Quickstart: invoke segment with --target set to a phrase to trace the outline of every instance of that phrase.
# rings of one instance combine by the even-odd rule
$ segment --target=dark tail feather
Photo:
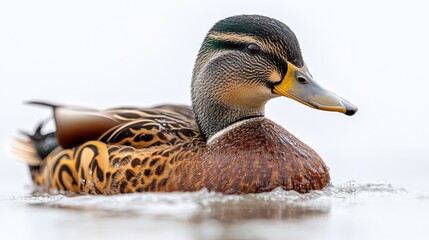
[[[45,125],[46,125],[46,121],[42,121],[37,127],[34,133],[32,134],[28,134],[24,133],[33,143],[37,151],[38,156],[42,159],[43,159],[49,155],[53,150],[59,146],[59,145],[55,136],[55,132],[51,132],[46,134],[42,134],[42,130]]]
[[[59,146],[59,145],[55,136],[55,132],[51,132],[46,134],[42,134],[42,130],[46,124],[46,121],[42,121],[37,127],[33,134],[22,132],[22,136],[23,135],[27,137],[23,139],[16,139],[12,149],[13,153],[25,161],[29,166],[31,171],[38,170],[43,159],[47,157],[53,150]]]
[[[50,103],[43,101],[29,101],[25,102],[25,104],[34,105],[49,107],[54,108],[61,107],[61,105]]]

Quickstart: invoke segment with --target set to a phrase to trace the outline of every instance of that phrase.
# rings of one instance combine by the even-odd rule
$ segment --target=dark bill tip
[[[343,105],[345,106],[346,110],[345,114],[349,116],[351,116],[355,114],[358,110],[358,108],[352,104],[346,101],[342,101]]]
[[[349,116],[350,116],[354,115],[357,111],[357,109],[349,109],[351,110],[346,110],[345,114]]]

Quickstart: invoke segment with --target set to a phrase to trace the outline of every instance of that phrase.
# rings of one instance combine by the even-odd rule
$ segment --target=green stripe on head
[[[271,46],[278,54],[284,56],[289,61],[298,67],[302,67],[304,63],[301,53],[298,41],[295,35],[289,27],[283,23],[275,19],[263,16],[255,15],[239,15],[237,16],[229,17],[218,22],[212,27],[206,40],[210,39],[210,34],[214,33],[227,36],[231,34],[238,36],[247,37],[259,40],[259,41]],[[230,47],[235,45],[229,44],[215,44],[214,48],[223,46]]]

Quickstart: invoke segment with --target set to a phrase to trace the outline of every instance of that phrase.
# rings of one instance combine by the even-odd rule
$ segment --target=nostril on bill
[[[301,77],[297,77],[297,81],[301,84],[307,84],[308,82],[305,78]]]

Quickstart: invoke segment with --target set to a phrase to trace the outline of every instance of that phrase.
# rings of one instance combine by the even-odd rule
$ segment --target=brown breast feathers
[[[215,139],[204,148],[201,154],[202,183],[207,189],[227,193],[252,193],[270,191],[277,187],[281,186],[286,190],[295,190],[302,193],[324,188],[330,180],[328,169],[321,158],[315,151],[277,124],[267,118],[258,118],[247,122],[227,132]]]

